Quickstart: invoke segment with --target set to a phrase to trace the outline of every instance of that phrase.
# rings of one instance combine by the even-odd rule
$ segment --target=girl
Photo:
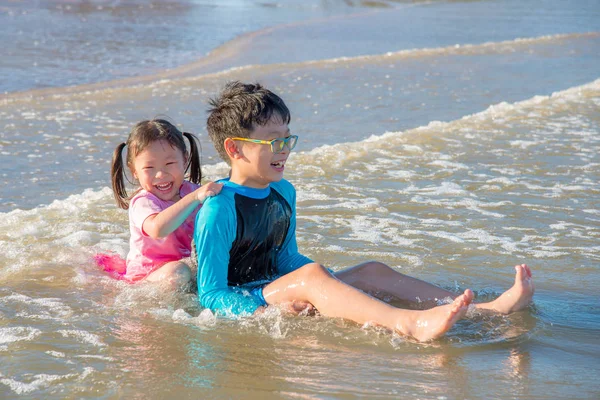
[[[192,236],[196,214],[206,198],[218,194],[223,185],[212,182],[200,187],[201,175],[200,160],[196,136],[189,133],[183,133],[168,121],[160,119],[141,121],[132,129],[126,143],[119,144],[114,151],[111,169],[113,192],[119,208],[129,210],[130,240],[130,249],[126,262],[126,270],[123,278],[133,283],[143,280],[154,282],[164,282],[177,287],[187,284],[191,278],[191,269],[182,259],[190,256]],[[126,171],[124,167],[122,152],[127,146],[126,165],[139,186],[130,198],[125,187]],[[191,145],[189,154],[186,149],[184,135]],[[189,180],[185,180],[185,174],[189,169]]]

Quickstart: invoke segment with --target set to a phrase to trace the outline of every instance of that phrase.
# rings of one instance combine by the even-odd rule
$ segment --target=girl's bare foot
[[[453,300],[451,304],[439,306],[428,310],[418,311],[413,311],[414,315],[414,319],[409,326],[398,326],[398,330],[403,334],[414,338],[422,342],[432,340],[443,336],[456,322],[464,317],[467,311],[469,305],[473,299],[473,293],[469,288],[465,292]]]
[[[475,304],[476,308],[480,310],[488,310],[506,314],[522,310],[530,304],[534,293],[534,285],[530,268],[526,264],[523,264],[515,266],[516,273],[514,285],[494,301],[487,303]]]

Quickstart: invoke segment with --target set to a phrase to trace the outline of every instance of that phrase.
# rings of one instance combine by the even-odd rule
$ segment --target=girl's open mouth
[[[165,192],[170,191],[173,186],[173,182],[168,182],[170,183],[158,184],[154,186],[160,191],[164,191]]]

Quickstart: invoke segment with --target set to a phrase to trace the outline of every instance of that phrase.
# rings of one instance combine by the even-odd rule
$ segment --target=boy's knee
[[[319,276],[331,276],[331,275],[328,269],[318,263],[311,263],[302,267],[303,272],[307,275],[312,277]]]
[[[362,264],[358,266],[364,273],[376,275],[384,275],[390,272],[393,272],[393,269],[387,265],[381,262],[377,261],[370,261]],[[396,274],[399,272],[395,272]]]

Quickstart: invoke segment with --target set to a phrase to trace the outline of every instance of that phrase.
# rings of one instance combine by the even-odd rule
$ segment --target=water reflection
[[[504,363],[507,375],[508,375],[513,383],[513,391],[515,396],[523,396],[528,394],[529,381],[529,374],[531,370],[531,355],[529,351],[516,348],[512,348],[509,355]]]
[[[119,360],[119,368],[122,372],[120,378],[126,388],[125,393],[134,393],[141,388],[147,393],[164,393],[193,381],[194,386],[211,387],[212,383],[208,380],[202,379],[204,374],[196,374],[198,362],[204,365],[210,365],[198,350],[197,342],[190,346],[190,330],[184,326],[158,320],[154,316],[147,315],[139,317],[125,316],[116,319],[113,333],[115,341],[111,345],[111,352],[114,359]],[[201,343],[204,355],[214,355],[211,344]],[[222,357],[223,352],[220,348],[218,352]],[[189,376],[194,371],[194,377]],[[212,361],[217,357],[212,356]]]

